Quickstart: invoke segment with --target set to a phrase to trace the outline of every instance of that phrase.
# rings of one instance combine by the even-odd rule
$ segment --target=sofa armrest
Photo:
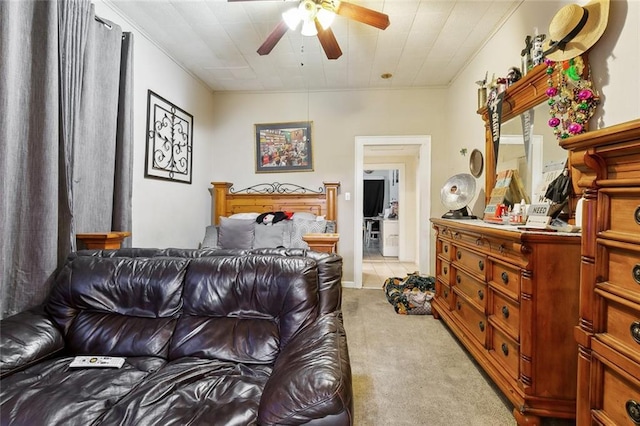
[[[65,345],[63,335],[53,322],[40,306],[3,319],[0,323],[0,378],[27,367],[64,350]]]
[[[264,425],[299,424],[320,425],[352,425],[353,399],[351,371],[346,337],[341,316],[338,312],[322,316],[292,339],[277,358],[272,374],[265,387],[260,403],[257,423]]]

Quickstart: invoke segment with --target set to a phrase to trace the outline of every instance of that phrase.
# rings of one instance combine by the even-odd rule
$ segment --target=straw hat
[[[597,42],[606,29],[609,11],[609,0],[592,0],[584,6],[570,4],[562,7],[553,18],[549,26],[548,38],[543,47],[545,57],[556,62],[568,60],[585,52]]]

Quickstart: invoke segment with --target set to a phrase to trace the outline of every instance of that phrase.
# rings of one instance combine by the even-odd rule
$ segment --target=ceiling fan
[[[310,36],[317,36],[328,59],[337,59],[343,54],[334,35],[330,26],[336,14],[384,30],[390,25],[389,18],[386,14],[345,1],[335,0],[300,0],[298,6],[290,9],[282,14],[283,18],[269,35],[257,51],[260,55],[268,55],[288,29],[295,30],[300,23],[302,23],[301,35]],[[228,2],[247,1],[263,1],[261,0],[228,0]]]

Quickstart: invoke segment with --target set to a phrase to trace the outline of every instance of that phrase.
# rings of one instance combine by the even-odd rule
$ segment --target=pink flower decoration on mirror
[[[548,125],[551,127],[556,127],[561,124],[559,123],[561,122],[559,118],[555,117],[554,117],[550,119],[549,118]]]
[[[556,87],[548,87],[545,92],[548,97],[553,97],[557,95],[558,93],[558,91]]]

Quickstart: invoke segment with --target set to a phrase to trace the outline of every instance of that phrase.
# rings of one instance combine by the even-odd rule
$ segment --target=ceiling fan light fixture
[[[303,25],[301,30],[301,34],[304,36],[316,36],[318,33],[314,20],[309,20],[305,19],[303,22]]]
[[[331,25],[333,22],[335,18],[335,13],[331,11],[327,10],[321,7],[318,11],[316,16],[320,24],[324,30],[328,29]]]
[[[295,31],[301,20],[299,9],[296,7],[288,10],[282,13],[282,17],[287,26],[292,30]]]

